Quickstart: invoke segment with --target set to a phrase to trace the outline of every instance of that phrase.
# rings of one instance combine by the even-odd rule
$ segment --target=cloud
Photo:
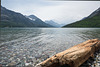
[[[99,6],[100,2],[99,3],[97,2],[58,2],[61,4],[55,5],[52,6],[52,5],[39,8],[36,12],[32,13],[35,14],[41,18],[43,20],[52,20],[50,19],[57,21],[59,23],[65,23],[66,24],[77,21],[78,20],[80,20],[85,17],[92,13],[92,12],[98,8],[99,8],[100,4]]]
[[[19,12],[25,15],[28,15],[33,14],[42,19],[43,21],[48,20],[53,20],[59,23],[64,23],[66,24],[74,22],[83,18],[87,16],[93,12],[95,10],[100,7],[100,2],[96,1],[54,1],[38,0],[4,0],[0,3],[9,9]]]

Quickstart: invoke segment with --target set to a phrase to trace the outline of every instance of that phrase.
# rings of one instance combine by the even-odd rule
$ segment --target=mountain
[[[54,26],[48,24],[44,22],[40,19],[34,15],[30,15],[26,17],[33,21],[37,23],[34,23],[38,26],[42,26],[41,27],[43,26],[52,27]]]
[[[43,22],[39,22],[37,21],[38,22],[34,21],[33,21],[26,17],[20,13],[15,12],[7,9],[6,8],[1,6],[1,14],[0,27],[51,27],[51,25],[48,25]],[[40,26],[39,24],[40,23]],[[42,24],[43,24],[43,25],[42,26]]]
[[[47,20],[44,22],[55,27],[60,27],[63,26],[51,20]]]
[[[67,25],[63,26],[64,27],[100,27],[100,7],[92,13],[87,17],[86,17],[81,20]]]

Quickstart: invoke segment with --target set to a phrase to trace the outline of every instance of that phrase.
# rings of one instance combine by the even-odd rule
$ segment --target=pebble
[[[10,67],[11,66],[12,67],[16,66],[16,62],[14,61],[10,63],[6,66]]]
[[[32,67],[33,65],[33,67],[37,64],[45,60],[50,57],[50,53],[52,54],[56,51],[50,51],[46,53],[46,52],[45,50],[43,54],[41,51],[39,52],[38,53],[36,49],[34,49],[35,51],[34,53],[33,51],[31,55],[29,49],[31,49],[26,47],[26,46],[23,48],[22,49],[23,45],[22,47],[20,46],[21,47],[16,46],[12,46],[16,48],[13,49],[9,48],[4,47],[6,48],[2,47],[0,53],[1,58],[0,56],[0,67],[8,67],[6,66],[11,67],[13,66],[18,67]],[[100,67],[100,50],[93,55],[96,57],[86,60],[88,61],[84,63],[79,67],[90,67],[88,66],[95,67],[93,66],[98,67]],[[33,50],[32,48],[31,52]],[[36,54],[37,52],[37,56]],[[48,53],[49,55],[47,55]],[[17,49],[18,48],[20,49]]]
[[[84,63],[79,67],[100,67],[100,50],[94,53],[95,58],[94,56],[94,58],[90,58]]]

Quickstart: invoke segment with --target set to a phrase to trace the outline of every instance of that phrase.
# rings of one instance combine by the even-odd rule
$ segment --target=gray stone
[[[11,67],[16,66],[16,62],[12,61],[14,62],[9,63],[8,66],[8,67],[11,66]]]

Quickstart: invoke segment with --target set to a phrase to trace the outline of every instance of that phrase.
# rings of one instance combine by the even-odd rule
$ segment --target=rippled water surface
[[[93,39],[96,38],[100,39],[100,28],[1,28],[0,31],[0,64],[4,65],[2,66],[7,66],[11,65],[11,62],[13,65],[22,66],[29,64],[34,64],[34,65],[46,59],[47,58],[52,56],[57,53],[69,48],[74,45],[81,43],[89,39]]]

